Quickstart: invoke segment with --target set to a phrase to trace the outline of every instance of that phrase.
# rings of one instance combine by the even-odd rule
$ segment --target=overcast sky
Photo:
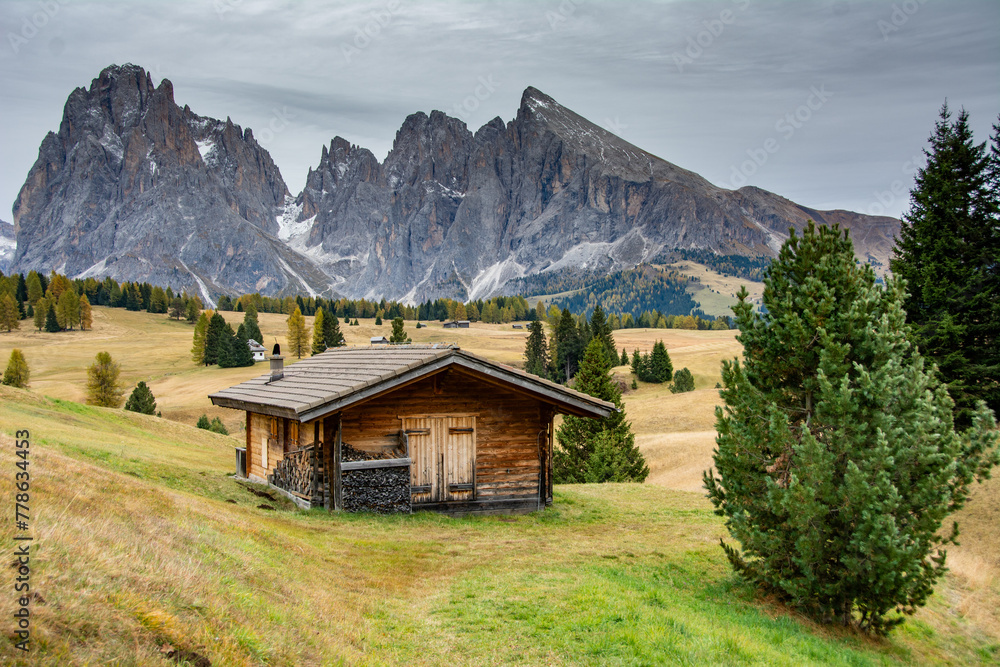
[[[943,101],[968,110],[978,140],[986,140],[1000,110],[1000,3],[995,0],[819,0],[808,2],[721,1],[601,2],[595,0],[459,2],[381,0],[372,3],[215,0],[123,2],[39,1],[0,3],[0,147],[0,218],[10,220],[10,210],[46,132],[58,129],[65,99],[74,87],[87,86],[109,64],[133,63],[173,82],[176,101],[200,113],[248,126],[273,157],[293,194],[301,191],[308,168],[317,164],[322,146],[338,134],[384,158],[402,121],[409,113],[439,109],[464,120],[473,131],[494,117],[513,119],[524,87],[531,85],[638,146],[725,187],[754,184],[808,206],[900,215],[906,208],[914,169]]]

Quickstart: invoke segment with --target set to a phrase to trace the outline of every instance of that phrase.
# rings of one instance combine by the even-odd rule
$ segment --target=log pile
[[[268,476],[269,483],[275,486],[305,499],[311,499],[313,475],[312,446],[286,454],[276,465],[273,473]]]
[[[359,470],[346,470],[342,472],[342,490],[343,510],[351,512],[370,512],[383,514],[400,513],[409,513],[411,509],[410,480],[410,470],[407,465]],[[343,442],[342,447],[342,460],[346,462],[389,459],[398,457],[388,452],[378,453],[371,453],[356,449]]]

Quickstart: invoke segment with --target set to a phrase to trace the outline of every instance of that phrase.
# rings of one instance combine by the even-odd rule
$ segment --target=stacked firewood
[[[299,496],[308,498],[312,492],[313,469],[311,456],[313,448],[308,448],[286,454],[285,458],[277,463],[273,473],[268,476],[268,481],[273,485]]]
[[[383,514],[400,513],[407,513],[411,512],[410,479],[410,470],[407,465],[357,470],[346,470],[342,472],[342,488],[343,510],[353,512],[370,512]],[[356,449],[344,442],[341,452],[343,462],[393,459],[399,457],[399,453],[391,451],[379,452],[368,452]]]
[[[405,455],[397,448],[391,449],[383,448],[379,451],[369,451],[357,449],[346,443],[342,443],[341,448],[343,462],[351,462],[400,458]]]

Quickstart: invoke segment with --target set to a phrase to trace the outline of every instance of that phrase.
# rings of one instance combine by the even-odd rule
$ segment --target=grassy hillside
[[[0,644],[0,664],[173,664],[165,657],[172,649],[205,656],[215,665],[440,664],[996,664],[1000,659],[1000,539],[1000,479],[981,487],[959,517],[964,544],[949,553],[950,572],[927,608],[884,643],[817,627],[776,605],[760,601],[733,578],[717,543],[726,532],[700,490],[701,471],[710,465],[719,359],[740,354],[733,332],[634,330],[614,332],[619,348],[647,350],[662,337],[677,367],[689,367],[699,390],[679,395],[646,383],[625,395],[627,411],[652,472],[647,485],[557,486],[555,507],[533,516],[455,519],[428,514],[391,518],[301,512],[277,497],[262,497],[230,477],[242,418],[231,411],[210,409],[206,394],[266,370],[263,364],[251,369],[197,368],[187,359],[191,327],[143,313],[95,308],[95,331],[63,334],[0,333],[0,359],[21,346],[33,370],[32,392],[0,388],[0,498],[12,499],[13,432],[27,427],[33,434],[34,582],[41,597],[34,601],[33,639],[39,653],[26,661],[7,643]],[[148,380],[168,420],[79,405],[85,368],[100,349],[109,349],[122,364],[127,381]],[[447,341],[510,364],[519,361],[526,333],[503,325],[475,325],[469,330],[415,329],[406,327],[416,341]],[[203,412],[221,415],[236,433],[228,438],[186,426]],[[263,314],[260,320],[269,345],[284,333],[284,316]],[[343,329],[352,344],[389,330],[369,323]],[[12,570],[5,570],[0,616],[9,619],[13,609]],[[0,522],[0,541],[11,546],[14,526]]]
[[[933,600],[929,611],[886,643],[821,629],[772,605],[755,602],[750,590],[732,580],[717,542],[724,530],[698,496],[650,485],[558,487],[554,508],[531,516],[455,519],[429,514],[390,518],[294,511],[287,503],[257,496],[229,476],[232,440],[160,419],[89,407],[2,387],[0,397],[4,466],[12,468],[10,429],[28,426],[34,433],[35,591],[33,634],[38,653],[29,660],[18,657],[10,644],[0,645],[0,661],[13,665],[166,664],[164,648],[205,656],[215,665],[427,664],[898,664],[915,662],[986,663],[1000,656],[997,640],[951,606],[953,582]],[[0,615],[10,619],[12,595],[0,595]],[[1,477],[0,497],[11,497],[11,475]],[[0,539],[11,545],[12,524],[3,522]]]

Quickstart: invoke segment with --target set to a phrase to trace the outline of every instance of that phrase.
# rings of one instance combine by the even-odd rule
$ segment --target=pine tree
[[[45,320],[45,324],[44,328],[46,332],[53,333],[61,331],[56,315],[56,308],[51,299],[47,299],[49,307],[46,309]]]
[[[144,381],[140,381],[131,393],[125,404],[124,409],[130,411],[151,415],[156,415],[156,403],[154,395]]]
[[[332,313],[324,316],[323,333],[326,348],[346,346],[346,341],[340,329],[340,324],[336,315]]]
[[[185,307],[184,300],[179,296],[174,296],[170,302],[169,315],[172,319],[179,321],[185,314]]]
[[[193,324],[198,320],[201,313],[201,306],[197,297],[190,297],[187,302],[185,309],[185,315],[187,322]]]
[[[218,341],[217,354],[217,362],[220,368],[231,368],[239,365],[240,343],[235,333],[230,325],[226,322]]]
[[[402,317],[397,317],[392,320],[392,333],[389,340],[390,343],[407,343],[411,342],[404,330],[404,321]]]
[[[211,427],[211,423],[209,419],[205,413],[197,420],[196,427],[200,429],[209,430]]]
[[[650,471],[635,443],[630,424],[626,419],[620,391],[610,375],[610,369],[603,343],[595,337],[588,346],[574,382],[574,389],[613,403],[619,409],[603,420],[566,416],[557,432],[559,447],[554,450],[554,480],[560,483],[573,483],[611,481],[629,481],[642,482]],[[594,470],[614,470],[614,476],[596,480]],[[599,437],[610,440],[598,450]],[[608,455],[609,448],[615,452],[614,458]]]
[[[549,363],[547,344],[542,322],[536,319],[528,325],[529,332],[524,353],[525,362],[525,370],[530,373],[543,378],[547,377],[547,371]]]
[[[191,354],[192,361],[200,365],[206,365],[205,360],[206,337],[209,324],[209,318],[207,313],[201,313],[197,323],[194,328],[193,343]]]
[[[221,356],[227,353],[229,347],[228,343],[233,334],[231,329],[228,325],[223,317],[219,312],[215,312],[209,319],[205,337],[205,344],[203,358],[203,362],[206,366],[218,364]]]
[[[30,371],[24,355],[20,349],[13,349],[7,366],[2,378],[2,384],[23,389],[27,389],[29,385]]]
[[[127,287],[126,294],[126,301],[125,308],[130,311],[140,311],[143,305],[142,296],[139,287],[133,283]]]
[[[671,360],[662,340],[656,342],[653,347],[648,363],[649,371],[649,377],[647,381],[658,383],[670,382],[673,376],[673,368]]]
[[[318,309],[314,318],[313,339],[311,351],[313,355],[320,354],[326,350],[324,331],[325,314],[323,309]]]
[[[263,336],[259,326],[257,308],[251,303],[246,309],[243,322],[244,332],[248,340],[253,340],[263,345]]]
[[[695,388],[693,376],[689,369],[683,368],[674,373],[673,382],[671,389],[671,393],[681,393],[693,391]]]
[[[119,383],[120,367],[118,363],[114,362],[110,354],[106,352],[101,352],[96,355],[95,361],[88,369],[87,394],[87,403],[93,405],[116,408],[121,406],[124,391]]]
[[[639,350],[635,348],[631,360],[631,367],[632,373],[636,375],[637,378],[643,374],[643,359]]]
[[[619,366],[629,366],[629,358],[626,351],[623,346],[619,362]]]
[[[255,365],[252,351],[250,349],[247,337],[237,334],[232,340],[232,363],[234,367],[247,367]]]
[[[722,544],[734,570],[750,582],[817,618],[883,634],[903,618],[889,616],[895,611],[910,614],[923,605],[944,570],[944,545],[955,540],[955,532],[940,532],[943,519],[964,504],[973,480],[985,478],[997,460],[995,422],[984,405],[977,410],[973,428],[961,436],[954,431],[951,399],[910,342],[903,308],[904,288],[896,277],[880,288],[870,266],[856,263],[851,241],[836,226],[816,228],[811,222],[801,238],[792,233],[768,271],[763,298],[764,314],[754,312],[744,288],[734,309],[744,351],[744,363],[724,361],[722,371],[724,408],[717,407],[715,467],[703,476],[709,496],[740,548]]]
[[[618,359],[617,349],[614,340],[611,327],[603,310],[598,303],[595,307],[590,319],[589,328],[590,337],[601,340],[609,364],[612,368],[617,365]]]
[[[92,329],[93,320],[93,316],[91,304],[86,294],[82,294],[79,300],[79,306],[80,326],[81,330],[87,330]]]
[[[19,316],[16,302],[10,294],[4,293],[0,298],[0,327],[9,332],[14,329],[19,329],[20,325]]]
[[[555,363],[557,377],[568,383],[577,370],[583,349],[582,338],[578,329],[576,320],[568,309],[563,309],[554,333],[556,358]],[[602,344],[601,349],[605,350]]]
[[[383,322],[382,321],[381,315],[377,315],[375,321],[375,326],[382,326]]]
[[[290,352],[300,358],[304,355],[309,353],[310,349],[309,331],[307,329],[305,320],[299,308],[295,307],[293,311],[289,316],[287,321],[288,333],[288,341]]]
[[[904,216],[891,265],[894,274],[906,280],[908,295],[904,305],[922,355],[935,362],[956,404],[956,421],[962,428],[971,424],[977,400],[985,400],[993,412],[1000,414],[1000,304],[1000,271],[997,260],[1000,255],[1000,214],[997,185],[998,137],[994,137],[993,152],[987,153],[985,144],[975,144],[966,111],[961,111],[954,123],[945,103],[926,151],[927,165],[918,172],[908,212]]]

